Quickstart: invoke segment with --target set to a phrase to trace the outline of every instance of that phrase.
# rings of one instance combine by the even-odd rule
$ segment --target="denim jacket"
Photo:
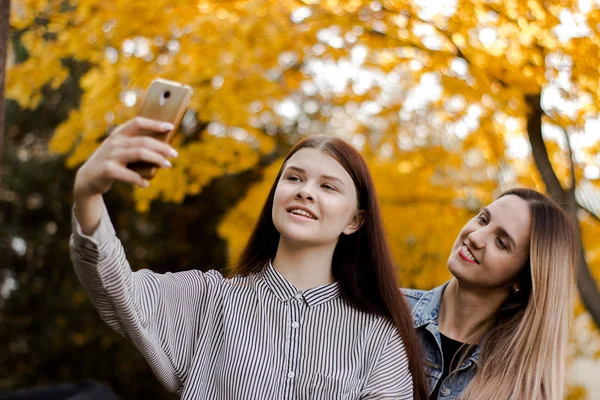
[[[419,336],[423,352],[425,373],[430,395],[435,388],[443,372],[443,362],[440,332],[438,322],[438,315],[442,294],[448,283],[428,291],[408,289],[401,289],[411,309],[415,328]],[[458,371],[452,374],[443,381],[439,391],[438,399],[449,400],[456,400],[461,391],[467,386],[476,373],[476,367],[479,360],[480,346],[477,346],[470,356],[459,366]]]

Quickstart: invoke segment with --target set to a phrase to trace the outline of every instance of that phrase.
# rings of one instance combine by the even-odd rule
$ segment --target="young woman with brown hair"
[[[416,333],[413,329],[409,308],[397,288],[397,281],[383,228],[372,180],[364,161],[358,152],[340,139],[318,135],[300,142],[288,154],[274,183],[234,276],[226,279],[217,271],[201,272],[197,270],[162,275],[146,270],[132,272],[108,216],[102,198],[116,180],[147,186],[138,174],[126,168],[127,163],[144,161],[167,167],[173,149],[161,142],[135,136],[139,129],[167,130],[158,122],[138,118],[119,127],[78,171],[75,183],[74,232],[71,243],[74,266],[93,303],[105,321],[137,346],[164,385],[184,398],[225,399],[423,399],[427,397]]]

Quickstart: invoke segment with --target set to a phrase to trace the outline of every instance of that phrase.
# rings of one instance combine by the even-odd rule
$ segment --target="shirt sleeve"
[[[88,236],[84,235],[74,213],[72,215],[73,232],[70,242],[71,257],[76,274],[101,317],[110,327],[128,339],[140,350],[159,379],[168,390],[177,393],[182,391],[201,327],[221,293],[223,278],[216,270],[205,273],[198,271],[188,271],[176,273],[157,274],[147,270],[132,272],[121,243],[117,237],[105,206],[100,224],[94,233]]]
[[[409,369],[408,359],[403,342],[394,324],[389,323],[387,326],[387,340],[382,343],[377,350],[379,357],[375,363],[360,396],[361,400],[391,399],[400,400],[413,400],[413,385],[412,376]]]

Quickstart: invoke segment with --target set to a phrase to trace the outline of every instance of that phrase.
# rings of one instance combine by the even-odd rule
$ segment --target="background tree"
[[[9,29],[10,0],[0,0],[0,10],[2,10],[2,14],[0,17],[0,168],[2,164],[2,160],[4,136],[4,97],[6,62],[7,56]]]
[[[374,174],[388,231],[404,285],[429,289],[449,278],[444,258],[462,224],[500,191],[519,184],[547,191],[579,220],[586,257],[580,267],[578,281],[586,307],[598,322],[599,301],[593,274],[600,275],[600,222],[590,202],[581,209],[582,188],[598,188],[600,139],[592,130],[598,115],[598,25],[600,14],[596,5],[566,1],[460,1],[432,5],[415,1],[252,0],[187,2],[182,0],[153,0],[149,2],[22,0],[13,2],[9,53],[13,58],[7,81],[6,157],[0,201],[0,249],[9,259],[1,268],[0,353],[0,385],[5,388],[91,377],[110,383],[125,398],[164,396],[135,350],[100,322],[71,271],[68,250],[72,174],[114,126],[131,117],[149,81],[158,75],[193,85],[195,94],[175,144],[181,154],[171,170],[162,170],[150,189],[133,189],[119,185],[105,197],[133,268],[151,267],[155,271],[222,268],[235,259],[247,236],[284,153],[300,136],[313,133],[336,134],[350,141],[364,153]],[[579,323],[575,352],[579,355],[600,351],[580,344],[597,342],[598,333]]]

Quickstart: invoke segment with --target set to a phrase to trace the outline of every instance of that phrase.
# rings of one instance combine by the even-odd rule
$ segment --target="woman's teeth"
[[[304,216],[311,219],[317,219],[313,215],[308,212],[304,210],[298,209],[294,209],[290,211],[293,214]]]
[[[476,263],[477,263],[477,261],[471,252],[466,245],[463,244],[461,248],[461,250],[462,254],[470,260]]]

